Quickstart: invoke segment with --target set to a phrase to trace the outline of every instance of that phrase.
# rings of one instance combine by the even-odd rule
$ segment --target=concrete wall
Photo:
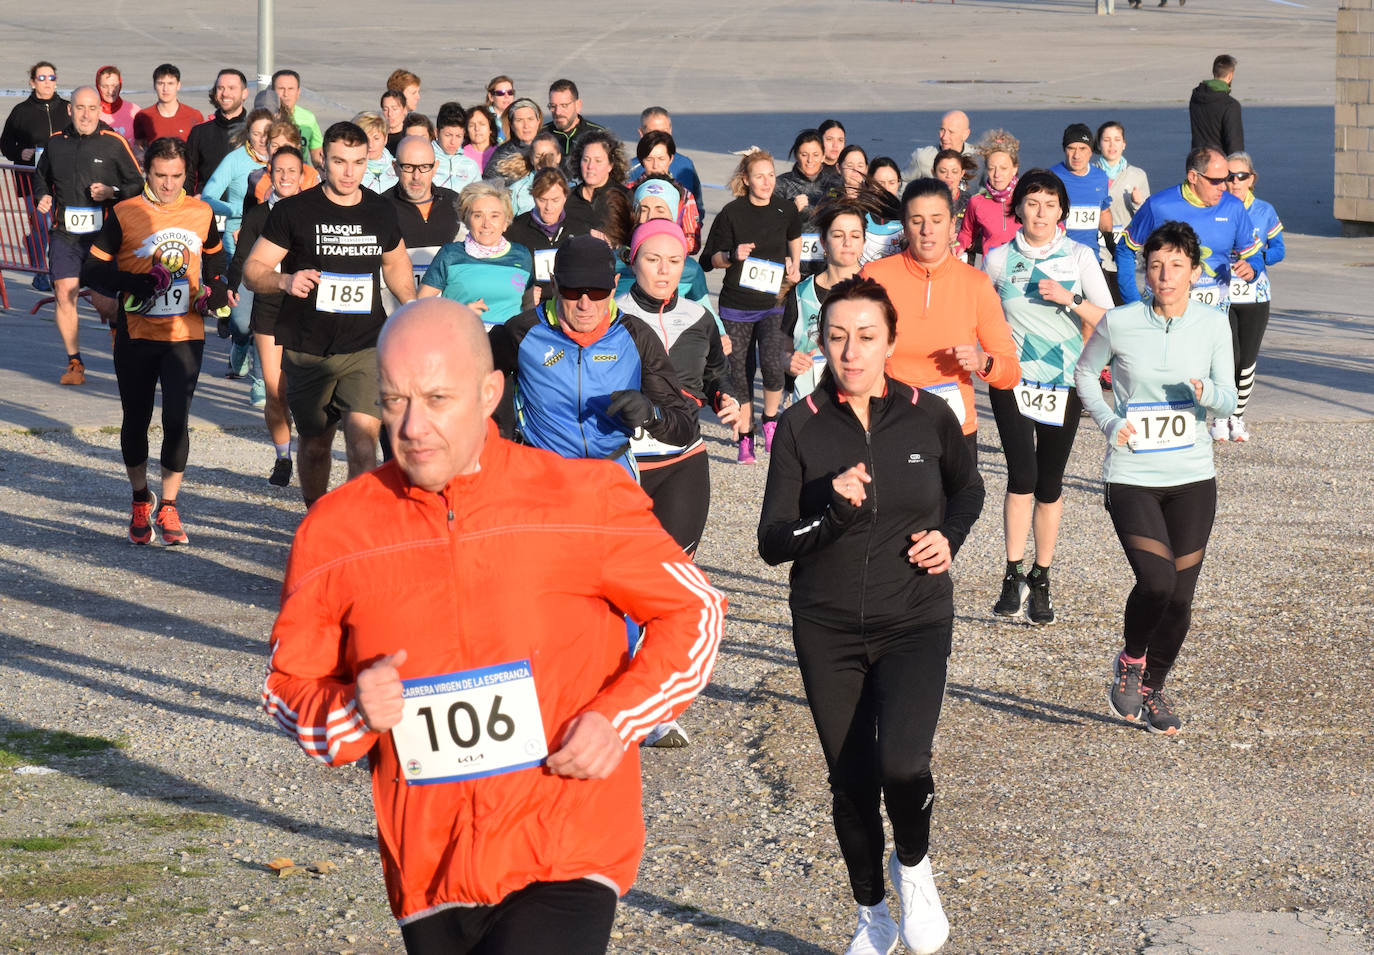
[[[1337,18],[1337,36],[1335,130],[1335,182],[1333,212],[1347,235],[1374,235],[1374,0],[1341,0]]]

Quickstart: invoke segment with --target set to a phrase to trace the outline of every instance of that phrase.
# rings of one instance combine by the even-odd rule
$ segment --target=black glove
[[[213,313],[230,306],[228,297],[229,289],[222,276],[213,276],[207,280],[209,295],[207,306],[207,311]]]
[[[158,279],[151,273],[139,273],[121,272],[119,276],[119,286],[130,298],[141,301],[151,299],[158,291]]]
[[[609,417],[618,418],[627,429],[632,432],[651,427],[663,421],[661,411],[639,390],[621,390],[612,393],[607,411]]]

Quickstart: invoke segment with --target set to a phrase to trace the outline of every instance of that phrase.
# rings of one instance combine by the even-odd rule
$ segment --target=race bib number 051
[[[373,303],[373,276],[369,274],[345,274],[322,272],[317,290],[316,307],[321,312],[353,314],[366,314],[371,312]]]
[[[783,264],[769,260],[755,258],[750,256],[742,264],[739,282],[741,287],[769,294],[776,294],[780,289],[784,273]]]
[[[1136,431],[1127,443],[1137,453],[1159,452],[1185,449],[1194,446],[1196,425],[1194,402],[1186,400],[1174,401],[1128,403],[1126,418]]]
[[[534,680],[528,659],[493,666],[403,682],[404,710],[401,722],[391,732],[403,776],[410,785],[444,783],[508,773],[540,765],[548,753]]]

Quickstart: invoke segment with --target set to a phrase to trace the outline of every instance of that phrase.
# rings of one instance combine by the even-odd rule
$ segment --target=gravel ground
[[[1065,519],[1053,582],[1059,622],[1045,629],[991,619],[1002,564],[999,504],[1005,475],[989,420],[981,437],[989,506],[955,564],[958,623],[935,765],[938,790],[932,855],[953,932],[946,952],[1128,952],[1143,949],[1161,918],[1216,912],[1310,910],[1350,938],[1374,938],[1374,832],[1369,645],[1374,555],[1374,424],[1266,424],[1249,445],[1220,448],[1221,504],[1195,607],[1193,633],[1172,683],[1187,726],[1178,740],[1157,739],[1107,716],[1104,694],[1130,574],[1099,500],[1100,435],[1085,425],[1069,467]],[[298,489],[276,490],[264,481],[270,457],[259,431],[195,433],[189,479],[180,500],[192,547],[131,549],[124,541],[128,494],[114,432],[0,433],[0,950],[33,952],[399,952],[401,944],[385,903],[364,770],[318,768],[256,708],[282,566],[301,510]],[[784,570],[767,568],[755,555],[754,530],[766,467],[738,468],[713,427],[714,512],[698,559],[732,604],[715,682],[686,716],[692,747],[644,754],[648,846],[638,883],[618,912],[613,952],[842,952],[851,930],[852,907],[829,820],[823,765],[791,651]],[[279,856],[320,869],[281,877],[267,865]]]

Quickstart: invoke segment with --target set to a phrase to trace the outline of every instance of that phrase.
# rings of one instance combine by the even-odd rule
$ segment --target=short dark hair
[[[402,130],[414,126],[421,126],[425,128],[428,136],[431,140],[435,138],[436,134],[436,129],[433,123],[426,115],[417,111],[413,111],[406,114],[403,121],[402,126]]]
[[[932,177],[921,177],[913,180],[907,184],[902,193],[901,202],[902,216],[905,218],[909,204],[916,199],[930,196],[941,198],[947,206],[952,217],[953,214],[953,202],[950,192],[949,187],[939,180]]]
[[[281,78],[288,77],[295,79],[298,85],[300,85],[300,76],[298,72],[288,69],[283,69],[274,72],[271,78],[271,85],[275,86],[276,82]]]
[[[466,127],[467,112],[458,101],[449,101],[440,105],[435,122],[436,130],[456,126]]]
[[[671,121],[671,116],[669,112],[666,108],[659,106],[650,106],[641,111],[640,118],[640,123],[641,127],[651,119],[661,117]]]
[[[188,149],[186,143],[179,138],[167,136],[157,138],[148,147],[144,155],[145,171],[150,171],[153,160],[181,159],[184,163],[188,161]]]
[[[856,152],[863,156],[866,171],[868,160],[867,152],[857,144],[850,144],[845,146],[838,156],[836,162],[837,166],[843,163],[846,157]]]
[[[823,141],[821,131],[812,127],[799,132],[788,152],[788,156],[795,159],[800,148],[808,142],[812,142],[823,149]]]
[[[897,333],[897,311],[883,285],[870,278],[856,275],[833,286],[821,307],[819,322],[819,328],[823,335],[829,312],[837,302],[858,300],[875,303],[882,309],[887,327],[889,344],[895,340]],[[946,187],[945,194],[949,195]]]
[[[566,178],[557,167],[543,168],[535,173],[531,182],[530,191],[531,196],[537,197],[543,196],[547,191],[555,186],[560,187],[565,192],[565,197],[570,194],[571,188]]]
[[[153,82],[155,83],[161,78],[167,76],[171,76],[180,82],[181,78],[181,72],[178,67],[170,63],[164,63],[155,68],[153,75]]]
[[[1035,168],[1020,176],[1012,195],[1010,209],[1020,222],[1019,210],[1022,202],[1028,195],[1035,193],[1049,193],[1055,195],[1060,205],[1059,221],[1063,222],[1069,215],[1070,203],[1066,187],[1060,178],[1051,171],[1041,168]]]
[[[1107,130],[1114,128],[1120,130],[1123,140],[1125,139],[1125,131],[1122,123],[1115,120],[1108,120],[1098,127],[1094,136],[1093,148],[1095,152],[1101,154],[1101,141],[1102,137]]]
[[[32,81],[36,80],[39,70],[45,67],[52,70],[55,75],[57,70],[55,65],[48,61],[39,61],[30,67],[29,74],[29,79]]]
[[[670,158],[676,156],[676,146],[672,134],[657,130],[650,130],[641,137],[636,148],[636,154],[638,161],[642,164],[646,158],[657,146],[664,145]]]
[[[1200,266],[1202,260],[1199,239],[1192,227],[1186,223],[1178,221],[1167,221],[1150,233],[1143,247],[1143,258],[1147,261],[1151,255],[1162,250],[1171,249],[1181,252],[1188,257],[1194,267]]]
[[[888,168],[894,171],[900,182],[902,171],[896,160],[888,156],[878,156],[870,161],[868,171],[870,179],[876,174],[876,171],[882,168]]]
[[[232,75],[237,77],[246,89],[248,83],[246,75],[240,70],[233,68],[221,68],[216,75],[216,83],[222,77],[226,75]]]
[[[388,88],[382,92],[379,98],[379,107],[383,106],[386,100],[391,99],[395,99],[404,109],[405,103],[405,98],[403,93],[399,90]]]
[[[580,95],[577,86],[572,80],[565,78],[556,79],[549,87],[548,92],[550,96],[556,92],[567,92],[571,94],[574,100],[580,99]]]
[[[1200,146],[1191,150],[1187,155],[1185,163],[1185,173],[1194,171],[1204,175],[1213,154],[1225,158],[1225,154],[1213,146]]]
[[[368,146],[368,138],[366,132],[356,123],[349,121],[341,121],[330,125],[323,133],[322,150],[326,152],[329,145],[336,142],[349,147]]]
[[[838,129],[842,132],[846,132],[844,125],[839,120],[831,118],[827,118],[819,124],[817,128],[822,137],[826,133],[832,129]]]
[[[285,145],[278,148],[269,161],[269,167],[274,166],[278,158],[282,156],[294,157],[304,166],[305,162],[302,152],[299,148],[289,145]]]
[[[959,162],[962,169],[962,180],[967,181],[977,171],[977,162],[971,157],[958,150],[950,149],[941,149],[936,154],[931,163],[932,175],[941,162],[952,160]]]
[[[1212,68],[1213,78],[1220,79],[1234,72],[1237,64],[1237,58],[1228,54],[1220,54],[1214,59]]]
[[[856,216],[867,231],[866,209],[852,201],[838,200],[822,204],[815,219],[822,242],[837,218],[844,215]]]

